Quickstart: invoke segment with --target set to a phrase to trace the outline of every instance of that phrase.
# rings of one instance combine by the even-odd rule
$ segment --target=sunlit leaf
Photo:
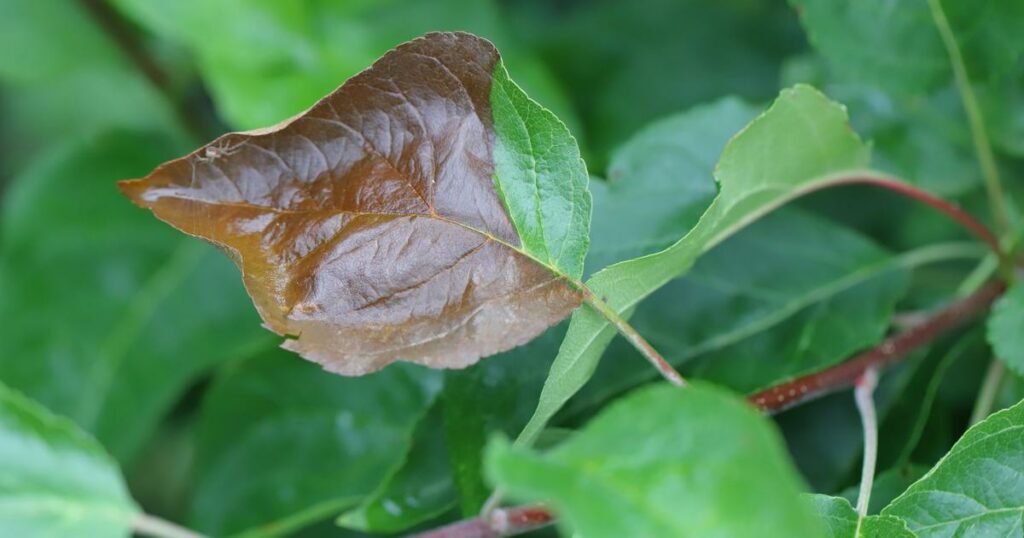
[[[468,34],[436,32],[398,47],[297,118],[279,127],[255,133],[229,134],[187,156],[161,166],[144,179],[121,183],[125,194],[177,228],[220,245],[241,267],[246,285],[268,328],[293,337],[284,345],[338,373],[357,376],[401,359],[437,367],[461,367],[528,341],[580,305],[581,295],[572,282],[581,278],[591,215],[586,171],[573,138],[558,118],[532,101],[511,82],[496,50],[486,41]]]

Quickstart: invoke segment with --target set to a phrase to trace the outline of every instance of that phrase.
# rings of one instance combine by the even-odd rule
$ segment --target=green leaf
[[[564,118],[572,118],[571,107],[545,66],[515,47],[515,43],[505,37],[500,11],[492,0],[465,2],[458,0],[398,0],[300,3],[267,1],[245,3],[244,9],[233,0],[184,0],[173,2],[158,0],[116,0],[112,3],[128,16],[149,29],[187,47],[196,55],[198,66],[221,113],[231,125],[244,130],[271,126],[304,110],[398,44],[430,31],[467,30],[495,41],[509,60],[514,74],[531,93]]]
[[[995,304],[987,324],[987,337],[997,357],[1019,375],[1024,375],[1024,287],[1024,286],[1016,283]]]
[[[921,538],[957,536],[996,536],[1019,535],[1024,514],[1024,437],[1024,401],[1013,407],[996,413],[969,429],[944,457],[921,479],[911,486],[882,511],[883,515],[897,516],[907,521],[909,527]]]
[[[903,296],[908,280],[907,267],[962,256],[978,255],[979,248],[955,244],[921,249],[894,257],[858,233],[793,208],[785,208],[758,221],[700,258],[685,277],[671,281],[639,306],[631,322],[668,361],[688,374],[715,381],[741,392],[749,392],[783,379],[832,365],[873,344],[885,334],[895,303]],[[624,340],[615,340],[591,380],[570,403],[567,412],[590,406],[656,375]],[[832,253],[826,257],[819,255],[824,249]]]
[[[563,274],[577,280],[582,278],[584,262],[589,244],[589,229],[591,217],[591,196],[588,190],[588,174],[575,140],[566,127],[555,115],[532,100],[511,80],[502,61],[495,66],[490,94],[495,138],[493,152],[495,186],[519,235],[522,248],[536,259]]]
[[[132,522],[139,512],[129,494],[116,464],[95,440],[83,433],[69,420],[56,416],[37,404],[0,384],[0,535],[23,538],[42,538],[60,536],[87,536],[91,538],[129,537]]]
[[[908,487],[922,477],[929,469],[925,466],[914,464],[909,464],[904,467],[894,467],[877,474],[874,479],[868,509],[868,514],[877,514],[894,499],[904,492]],[[855,503],[859,494],[859,485],[854,485],[842,491],[839,496],[846,499],[850,504]]]
[[[190,515],[197,529],[217,536],[248,530],[246,536],[278,536],[358,505],[367,495],[372,494],[404,457],[417,423],[425,414],[441,388],[441,373],[409,365],[398,365],[361,379],[337,377],[289,354],[277,351],[243,362],[216,381],[204,401],[198,435],[196,470],[198,477]]]
[[[817,536],[817,527],[798,499],[800,481],[787,459],[781,440],[769,421],[743,402],[721,390],[697,382],[686,389],[661,385],[639,390],[612,404],[570,439],[544,455],[497,441],[488,452],[488,468],[496,483],[517,498],[548,501],[564,520],[563,525],[589,538],[637,536],[695,536],[710,537]]]
[[[358,507],[341,515],[336,522],[340,526],[365,532],[390,533],[402,531],[447,512],[457,504],[458,493],[454,482],[445,439],[443,408],[439,399],[417,426],[403,459],[373,493],[364,499]]]
[[[816,494],[804,497],[813,506],[828,529],[826,536],[830,538],[915,538],[915,534],[907,528],[906,523],[898,518],[890,516],[869,516],[865,518],[858,530],[858,515],[847,499],[840,497],[833,497],[825,495]]]
[[[829,65],[842,82],[866,83],[902,98],[917,98],[946,87],[953,81],[950,59],[937,30],[928,0],[910,0],[898,2],[875,0],[852,3],[836,0],[793,0],[814,47],[829,61]],[[976,88],[993,140],[1008,151],[1019,155],[1024,148],[1019,137],[1021,125],[1024,120],[1024,100],[1020,99],[1024,77],[1020,61],[1024,56],[1024,33],[1019,31],[1024,23],[1024,7],[1016,0],[945,0],[940,3],[963,55],[969,77]],[[878,52],[897,50],[900,54]]]
[[[9,52],[0,56],[0,82],[5,100],[3,130],[11,135],[4,138],[5,156],[20,163],[28,155],[34,155],[37,148],[115,127],[139,129],[157,129],[174,136],[175,145],[181,149],[185,136],[171,106],[160,93],[131,63],[96,23],[84,4],[70,0],[53,0],[45,2],[30,0],[5,0],[0,7],[0,49]]]
[[[700,106],[655,122],[642,130],[614,153],[608,169],[606,181],[592,180],[590,186],[594,201],[594,216],[591,228],[591,244],[587,260],[588,271],[593,272],[616,262],[658,251],[670,245],[692,228],[717,194],[713,176],[714,165],[728,140],[759,113],[759,109],[733,97],[727,97],[706,105]]]
[[[844,109],[811,87],[799,85],[783,91],[772,107],[752,122],[726,146],[715,172],[721,192],[693,229],[675,244],[660,252],[613,265],[595,274],[587,283],[597,296],[606,298],[609,305],[621,314],[625,314],[644,298],[671,280],[685,274],[701,254],[760,216],[802,192],[826,184],[833,173],[866,166],[869,150],[849,128]],[[524,443],[533,440],[547,421],[588,379],[613,334],[607,321],[587,307],[574,312],[567,336],[554,363],[537,411],[520,438]]]
[[[156,424],[198,374],[217,364],[271,345],[238,280],[237,269],[212,247],[181,236],[125,202],[115,188],[115,180],[140,173],[166,158],[169,145],[165,138],[120,132],[90,138],[56,150],[14,181],[4,200],[0,244],[0,313],[5,352],[0,358],[0,379],[74,421],[95,435],[120,461],[129,461]]]

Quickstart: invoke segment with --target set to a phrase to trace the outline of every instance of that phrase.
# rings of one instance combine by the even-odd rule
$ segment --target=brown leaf
[[[280,334],[296,336],[283,345],[341,375],[360,375],[401,359],[434,367],[461,367],[528,341],[580,305],[581,295],[565,280],[518,251],[521,242],[494,187],[492,150],[494,139],[489,97],[493,70],[500,57],[490,42],[465,33],[435,33],[402,45],[293,120],[267,131],[228,134],[187,156],[161,165],[144,179],[120,182],[123,193],[181,231],[204,238],[223,248],[241,268],[245,284],[267,327]]]

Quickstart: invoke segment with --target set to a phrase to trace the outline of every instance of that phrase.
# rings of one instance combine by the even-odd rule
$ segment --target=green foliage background
[[[554,327],[535,341],[462,371],[441,372],[400,365],[366,378],[339,378],[277,348],[277,338],[263,330],[232,263],[213,248],[181,235],[120,197],[114,181],[138,176],[224,132],[271,125],[300,112],[398,43],[432,30],[466,30],[495,41],[514,80],[568,125],[589,168],[595,210],[585,274],[671,245],[690,230],[718,192],[713,171],[728,140],[766,108],[785,86],[809,82],[846,107],[855,132],[872,147],[872,165],[955,201],[977,215],[987,215],[982,179],[949,64],[924,0],[886,12],[886,1],[615,0],[305,0],[1,0],[0,7],[0,350],[1,395],[17,410],[4,432],[30,431],[37,403],[97,438],[99,446],[63,421],[38,429],[62,443],[87,447],[78,471],[93,464],[104,482],[72,489],[84,499],[108,489],[113,513],[136,511],[100,446],[115,459],[140,509],[213,535],[329,537],[386,534],[433,526],[477,513],[497,479],[522,495],[583,495],[585,482],[544,483],[543,475],[622,438],[615,420],[647,399],[681,407],[721,404],[771,453],[736,453],[784,490],[843,496],[856,486],[862,434],[850,394],[836,394],[777,417],[788,457],[773,428],[710,387],[679,403],[664,389],[643,389],[592,421],[610,403],[656,377],[635,351],[619,339],[612,341],[588,384],[568,402],[550,406],[551,421],[531,433],[546,455],[487,441],[497,435],[516,437],[530,421],[569,322]],[[950,300],[985,253],[961,231],[926,209],[875,189],[845,188],[808,196],[730,236],[697,261],[630,311],[635,326],[682,372],[744,394],[794,375],[828,366],[878,342],[892,326],[893,313],[929,309]],[[899,499],[871,523],[883,529],[898,517],[917,523],[912,496],[959,488],[949,466],[981,447],[961,445],[935,474],[902,492],[960,440],[992,349],[979,330],[944,338],[886,375],[876,397],[882,422],[877,495]],[[1011,200],[1024,195],[1024,8],[1020,2],[988,0],[971,9],[962,1],[944,2],[965,55]],[[1002,302],[988,335],[1011,368],[997,396],[997,410],[1024,397],[1020,327],[1024,302],[1019,288]],[[779,174],[816,167],[800,146],[765,148]],[[866,150],[846,131],[820,158],[866,165]],[[852,512],[841,499],[819,496],[811,504],[837,521],[832,535],[845,537]],[[709,420],[693,443],[736,442],[736,431],[715,431],[713,415],[677,424],[681,432]],[[741,180],[768,171],[742,159],[718,170]],[[671,439],[634,438],[637,451],[680,442]],[[822,98],[811,121],[842,113]],[[757,499],[718,492],[740,511]],[[1024,505],[1020,484],[1004,510]],[[807,529],[795,514],[778,529]],[[629,459],[629,446],[599,457]],[[597,511],[569,503],[574,514]],[[639,463],[632,473],[658,474]],[[846,143],[849,153],[828,153]]]

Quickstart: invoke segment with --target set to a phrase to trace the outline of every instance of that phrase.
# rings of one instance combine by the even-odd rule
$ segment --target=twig
[[[612,308],[603,301],[595,296],[589,289],[584,286],[584,300],[600,314],[613,324],[616,328],[658,371],[666,380],[677,386],[686,386],[685,380],[642,336]]]
[[[876,464],[878,433],[877,418],[873,396],[878,380],[878,370],[873,367],[866,370],[857,380],[855,384],[854,395],[857,408],[861,417],[864,437],[864,452],[860,488],[856,508],[858,515],[857,530],[854,536],[860,536],[860,530],[863,518],[867,516]]]
[[[494,509],[487,517],[472,518],[449,525],[414,535],[413,538],[501,538],[516,535],[543,527],[554,521],[554,515],[542,505],[526,505],[524,506]]]
[[[999,281],[987,285],[974,293],[949,305],[919,324],[884,340],[881,344],[846,361],[822,371],[803,376],[751,395],[748,400],[767,413],[772,414],[849,386],[870,367],[884,368],[904,358],[912,351],[931,342],[941,335],[967,322],[989,308],[994,301],[1005,291],[1005,285]]]

